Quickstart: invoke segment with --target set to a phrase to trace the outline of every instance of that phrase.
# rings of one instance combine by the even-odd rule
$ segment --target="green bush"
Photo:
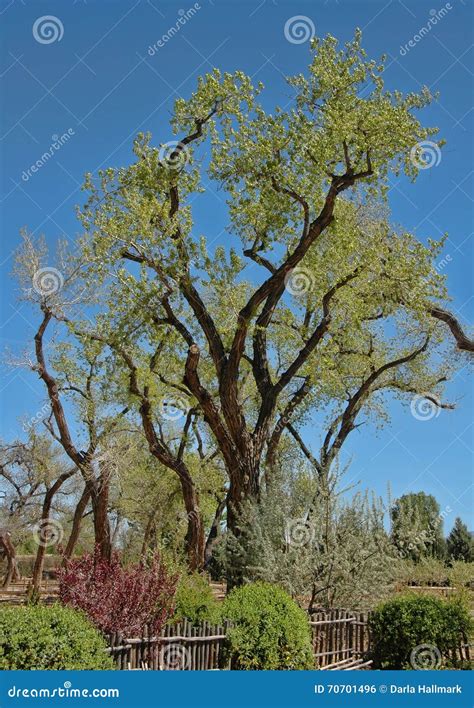
[[[283,589],[267,583],[258,582],[234,589],[224,601],[223,615],[233,623],[228,633],[228,646],[227,650],[230,654],[232,668],[239,670],[301,670],[314,669],[314,661],[309,624],[307,615]]]
[[[114,665],[110,657],[105,653],[106,643],[81,612],[57,604],[50,606],[0,607],[0,670],[72,670],[113,669]]]
[[[175,598],[175,613],[172,619],[172,623],[186,619],[197,625],[204,621],[206,621],[216,624],[220,622],[220,606],[213,594],[210,586],[206,578],[196,573],[196,574],[183,576],[179,582]]]
[[[393,598],[379,605],[370,618],[369,625],[372,641],[372,652],[374,663],[374,668],[399,670],[428,668],[435,669],[458,664],[455,654],[457,648],[467,640],[471,627],[469,612],[463,604],[457,601],[441,599],[424,595],[406,595]]]

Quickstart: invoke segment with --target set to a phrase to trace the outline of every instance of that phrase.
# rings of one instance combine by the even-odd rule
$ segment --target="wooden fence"
[[[152,670],[213,670],[230,668],[225,663],[223,651],[229,624],[219,625],[212,625],[206,621],[197,626],[192,625],[189,621],[185,620],[179,624],[166,626],[162,635],[158,637],[146,635],[140,638],[125,638],[118,634],[111,635],[109,639],[109,651],[114,659],[118,669],[123,670],[147,669]]]
[[[312,614],[310,624],[312,631],[313,646],[316,663],[319,668],[324,668],[340,662],[350,663],[362,660],[367,653],[369,649],[368,614],[338,609],[317,611]]]
[[[205,622],[197,627],[185,620],[177,625],[167,626],[161,636],[145,636],[138,638],[125,638],[117,634],[111,635],[109,639],[109,650],[118,668],[122,670],[148,669],[153,670],[214,670],[230,668],[224,652],[226,637],[230,624],[214,625]],[[343,610],[320,611],[312,615],[311,624],[314,654],[317,668],[332,668],[332,665],[341,662],[349,668],[367,668],[363,659],[369,647],[369,640],[367,626],[367,615]]]

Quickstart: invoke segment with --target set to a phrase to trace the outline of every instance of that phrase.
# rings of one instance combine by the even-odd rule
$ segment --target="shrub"
[[[448,570],[450,585],[455,588],[460,592],[467,588],[472,588],[474,585],[474,562],[467,563],[467,562],[455,560],[451,562],[451,566]]]
[[[302,670],[315,668],[308,619],[306,614],[284,590],[268,583],[259,582],[234,589],[225,600],[222,614],[231,621],[233,625],[228,634],[228,651],[230,655],[233,669],[242,670]]]
[[[471,628],[471,622],[468,610],[460,602],[421,595],[407,595],[393,598],[379,605],[370,618],[369,623],[372,639],[374,668],[400,670],[398,669],[423,668],[440,669],[443,663],[456,665],[455,653],[460,644],[466,642]]]
[[[113,669],[113,662],[105,652],[106,644],[104,640],[81,612],[57,604],[50,606],[0,607],[0,670],[93,670]]]
[[[180,621],[185,618],[196,624],[206,621],[216,624],[220,621],[220,605],[214,597],[208,581],[202,576],[197,574],[183,576],[179,582],[176,594],[175,613],[173,617],[173,621]]]
[[[448,569],[442,561],[434,558],[424,557],[418,563],[410,559],[399,560],[396,569],[397,580],[404,585],[427,586],[436,586],[443,587],[449,585],[448,574]]]
[[[170,575],[156,554],[151,560],[149,566],[139,564],[122,567],[118,554],[113,554],[110,561],[101,558],[97,548],[93,554],[87,554],[80,558],[69,561],[59,573],[59,597],[64,604],[84,611],[94,625],[104,633],[119,632],[127,636],[140,636],[146,627],[152,632],[158,634],[173,612],[173,605],[178,575]]]

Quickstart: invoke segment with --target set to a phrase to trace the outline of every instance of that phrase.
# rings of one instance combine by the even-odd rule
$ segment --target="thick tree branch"
[[[457,318],[450,312],[438,307],[432,307],[429,311],[432,316],[448,325],[456,341],[458,348],[463,351],[474,352],[474,340],[468,337],[463,330]]]

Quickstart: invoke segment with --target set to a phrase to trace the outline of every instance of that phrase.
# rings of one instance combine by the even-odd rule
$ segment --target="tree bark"
[[[112,551],[111,538],[110,523],[108,515],[109,495],[110,482],[107,471],[101,473],[99,479],[92,482],[92,492],[91,496],[92,504],[95,544],[100,548],[100,556],[105,559],[110,560]]]
[[[0,529],[0,557],[5,557],[7,561],[7,569],[3,584],[3,588],[7,588],[12,580],[19,580],[20,575],[16,559],[16,553],[15,548],[12,542],[10,533],[5,529]]]
[[[50,513],[53,500],[55,495],[66,480],[73,476],[78,469],[74,468],[62,474],[46,492],[43,503],[40,523],[41,525],[41,532],[45,529],[45,533],[50,520]],[[40,541],[37,552],[33,572],[32,585],[33,591],[38,591],[41,583],[44,563],[48,538],[43,539],[40,532]]]
[[[206,541],[204,553],[204,566],[207,570],[211,562],[212,558],[213,548],[219,536],[219,526],[221,522],[222,516],[227,504],[227,498],[223,497],[218,503],[210,530]]]
[[[143,538],[140,556],[142,560],[145,560],[148,550],[154,546],[154,538],[156,535],[156,518],[157,509],[155,508],[150,515],[147,522]]]
[[[90,487],[86,484],[75,510],[73,520],[71,531],[64,553],[64,560],[70,559],[78,541],[84,513],[90,500]]]

